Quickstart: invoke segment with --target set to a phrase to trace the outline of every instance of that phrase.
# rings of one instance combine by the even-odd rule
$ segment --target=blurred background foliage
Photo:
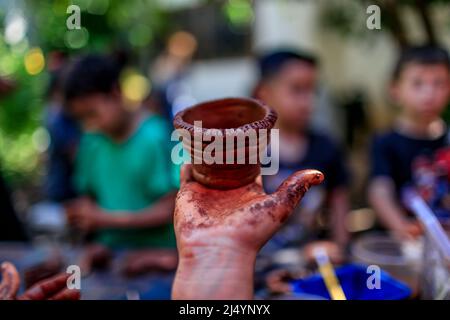
[[[137,71],[146,75],[150,61],[164,48],[166,39],[173,32],[186,29],[197,36],[199,47],[196,58],[205,59],[252,53],[251,32],[255,17],[254,4],[256,0],[134,0],[128,1],[108,0],[0,0],[0,77],[13,80],[16,89],[0,99],[0,167],[5,177],[13,187],[38,181],[43,167],[39,165],[45,155],[44,151],[49,142],[43,127],[45,93],[48,79],[49,55],[53,52],[61,52],[69,56],[89,52],[125,52]],[[449,4],[450,0],[319,0],[324,2],[318,22],[320,27],[338,34],[347,40],[355,40],[362,44],[372,45],[373,39],[381,34],[388,34],[400,48],[416,41],[412,35],[404,14],[405,10],[413,13],[417,18],[425,41],[438,44],[440,32],[432,22],[433,13],[442,5]],[[366,15],[359,14],[372,4],[380,5],[381,11],[382,30],[369,33],[365,23]],[[68,16],[67,9],[73,3],[81,8],[81,30],[68,30],[66,23]],[[190,2],[195,9],[191,11],[188,6],[177,10],[172,4]],[[313,0],[278,0],[282,2]],[[229,37],[229,29],[234,32],[234,37]]]
[[[450,25],[446,25],[444,29],[437,29],[437,24],[433,20],[434,14],[438,11],[447,10],[450,0],[323,0],[327,4],[322,9],[319,19],[319,24],[324,30],[334,32],[344,39],[357,41],[362,45],[369,46],[373,46],[375,39],[382,33],[390,36],[399,49],[416,44],[418,39],[414,39],[414,34],[422,34],[421,42],[435,45],[446,46],[440,40],[440,35],[450,30]],[[377,5],[380,9],[381,30],[369,30],[366,26],[366,16],[360,14],[360,12],[365,12],[370,5]],[[412,29],[405,16],[405,11],[416,17],[418,23]],[[445,121],[450,125],[450,104],[443,115]]]
[[[88,52],[126,52],[129,59],[142,71],[147,70],[149,62],[163,47],[166,37],[172,32],[181,28],[173,10],[168,10],[167,0],[135,0],[129,1],[107,0],[20,0],[14,1],[0,0],[0,77],[12,80],[16,89],[0,99],[0,167],[4,175],[12,187],[38,182],[42,167],[38,165],[45,153],[41,152],[48,146],[48,139],[42,127],[44,115],[45,94],[48,77],[48,57],[51,52],[59,52],[70,55]],[[219,11],[236,30],[248,24],[252,19],[252,0],[231,0],[227,1],[199,0],[199,4],[212,4],[219,7]],[[67,9],[72,3],[81,9],[81,30],[68,30],[66,23],[68,16]]]
[[[401,48],[412,44],[411,31],[405,20],[404,11],[408,10],[417,16],[420,22],[419,26],[422,30],[425,37],[424,41],[433,44],[439,44],[437,28],[433,23],[432,11],[439,5],[446,9],[444,5],[449,4],[450,0],[325,0],[327,5],[323,7],[322,13],[320,19],[320,24],[325,28],[336,32],[344,37],[354,37],[360,40],[365,39],[370,41],[377,34],[366,28],[365,16],[358,13],[365,12],[370,5],[378,5],[382,14],[380,15],[382,27],[380,32],[386,31],[393,37],[395,41]]]

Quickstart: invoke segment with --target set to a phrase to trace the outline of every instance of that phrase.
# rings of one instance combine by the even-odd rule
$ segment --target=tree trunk
[[[399,13],[398,2],[395,0],[378,0],[377,2],[380,7],[383,11],[387,13],[386,18],[386,22],[393,36],[396,40],[398,44],[401,48],[405,48],[409,45],[409,41],[406,34],[404,25]]]
[[[436,45],[437,43],[437,39],[434,27],[431,21],[429,9],[429,4],[427,0],[416,0],[415,3],[415,8],[418,13],[420,17],[427,36],[427,43],[429,44]]]

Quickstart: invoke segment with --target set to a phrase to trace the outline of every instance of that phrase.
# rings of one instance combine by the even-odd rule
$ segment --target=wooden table
[[[81,295],[83,300],[118,300],[138,297],[141,299],[170,299],[170,292],[173,279],[174,273],[151,272],[145,275],[130,278],[123,275],[118,271],[118,263],[125,252],[115,252],[112,267],[104,271],[95,271],[81,279]],[[55,248],[62,255],[65,265],[75,264],[80,254],[81,250],[67,245],[35,245],[7,242],[9,243],[0,243],[0,262],[9,261],[15,264],[21,274],[22,278],[25,270],[30,267],[44,261]],[[22,282],[21,292],[25,289]]]

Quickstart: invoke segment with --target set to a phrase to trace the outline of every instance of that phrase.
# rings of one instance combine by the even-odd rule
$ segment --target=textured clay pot
[[[174,119],[174,125],[176,129],[183,129],[190,134],[190,143],[186,143],[183,138],[183,146],[190,153],[192,165],[192,173],[195,180],[210,188],[217,189],[233,189],[249,184],[260,174],[260,160],[258,156],[256,163],[249,161],[249,155],[258,152],[259,148],[265,148],[265,145],[259,147],[259,139],[256,144],[247,140],[244,146],[239,149],[236,142],[231,151],[226,142],[226,137],[237,132],[244,134],[250,130],[254,130],[258,136],[264,133],[261,129],[267,129],[267,144],[270,138],[270,131],[273,127],[277,119],[276,113],[266,105],[257,100],[242,98],[226,98],[202,103],[179,112]],[[223,159],[223,163],[205,163],[204,159],[200,156],[205,149],[217,135],[222,135],[223,149],[222,154],[214,154]],[[232,164],[226,163],[226,153],[231,152],[236,160],[238,154],[245,154],[245,162],[240,164],[236,161]],[[194,134],[198,137],[201,132],[203,143],[194,143]],[[194,126],[194,121],[202,121],[201,128]]]

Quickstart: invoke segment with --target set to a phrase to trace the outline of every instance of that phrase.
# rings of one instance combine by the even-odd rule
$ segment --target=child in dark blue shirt
[[[279,131],[279,170],[277,174],[263,176],[264,188],[269,192],[273,192],[289,175],[298,170],[310,168],[318,169],[324,173],[325,179],[323,185],[312,187],[303,200],[301,206],[297,208],[292,216],[291,221],[284,230],[288,239],[287,231],[291,225],[293,239],[304,229],[306,234],[311,233],[317,235],[323,231],[331,231],[332,239],[338,244],[343,247],[348,243],[348,233],[345,226],[345,217],[349,210],[348,191],[348,172],[343,157],[343,153],[335,142],[325,134],[317,132],[310,127],[310,121],[313,109],[317,82],[318,69],[316,59],[309,55],[291,51],[277,51],[263,56],[260,60],[260,66],[261,80],[255,91],[255,96],[277,111],[278,117],[276,127]],[[317,229],[318,214],[324,210],[330,213],[327,217],[324,230]]]
[[[369,201],[383,224],[397,236],[401,239],[409,239],[420,233],[420,228],[416,221],[410,219],[401,203],[401,191],[412,182],[414,164],[419,158],[430,157],[439,149],[448,144],[448,130],[441,116],[448,102],[450,90],[450,61],[448,53],[443,49],[430,46],[421,46],[407,49],[402,53],[394,71],[390,91],[393,98],[401,109],[400,113],[392,129],[386,133],[375,137],[372,145],[371,156],[372,163],[371,176],[369,187]]]

